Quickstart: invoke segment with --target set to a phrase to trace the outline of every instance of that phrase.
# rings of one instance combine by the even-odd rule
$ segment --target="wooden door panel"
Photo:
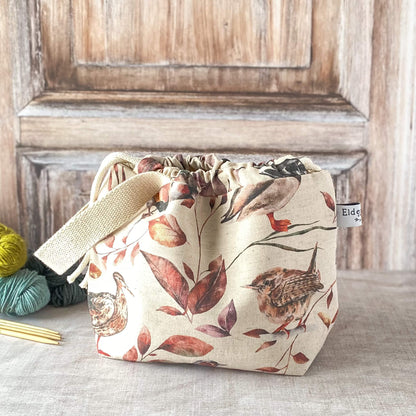
[[[361,185],[365,181],[367,132],[368,90],[362,87],[368,81],[371,59],[366,53],[371,46],[372,2],[360,5],[360,20],[354,8],[343,1],[315,0],[203,0],[196,2],[189,0],[124,1],[40,0],[40,23],[46,90],[20,112],[20,145],[25,148],[18,155],[22,169],[20,199],[28,208],[32,189],[36,189],[40,199],[33,210],[22,210],[21,224],[38,223],[43,232],[26,229],[31,245],[38,246],[86,202],[89,188],[87,184],[106,152],[124,149],[159,154],[214,152],[232,160],[266,160],[279,154],[311,155],[313,159],[333,173],[338,197],[341,202],[361,196]],[[360,267],[361,234],[359,230],[339,230],[338,263],[340,267]],[[351,44],[359,39],[360,46],[354,49],[360,57],[360,69],[351,64]],[[83,172],[85,181],[80,183]]]
[[[48,88],[116,90],[203,91],[265,92],[336,93],[339,82],[338,52],[343,34],[340,17],[342,6],[340,1],[316,0],[219,0],[193,1],[189,0],[127,1],[88,2],[80,0],[41,0],[41,19],[45,72]],[[364,68],[368,63],[362,62]]]
[[[280,67],[306,67],[310,65],[311,22],[312,0],[254,0],[244,1],[222,0],[156,0],[124,1],[112,0],[91,2],[87,0],[74,0],[72,4],[72,16],[75,65],[84,64],[120,66],[126,65],[149,66],[231,66]]]
[[[57,230],[89,200],[91,185],[98,166],[105,154],[97,152],[84,153],[80,152],[64,152],[60,153],[46,151],[40,152],[23,150],[18,152],[18,182],[21,231],[27,242],[28,247],[35,250],[50,236]]]
[[[11,165],[16,155],[19,190],[19,211],[22,232],[35,247],[41,243],[87,201],[91,182],[100,161],[108,152],[123,149],[160,154],[213,152],[233,159],[260,160],[286,153],[310,155],[320,165],[331,170],[335,179],[338,201],[361,200],[364,211],[364,227],[339,231],[337,259],[339,268],[415,268],[416,235],[406,229],[406,224],[414,224],[415,190],[408,168],[414,165],[415,153],[409,144],[414,134],[414,63],[411,45],[416,35],[412,17],[416,6],[411,2],[396,3],[353,0],[200,0],[117,1],[113,0],[17,0],[0,3],[0,21],[10,29],[10,33],[0,33],[0,43],[6,46],[6,58],[0,66],[3,95],[0,101],[4,160]],[[3,218],[15,224],[9,208],[15,206],[15,198],[3,191],[0,210],[8,209]],[[15,169],[4,169],[1,183],[14,189],[16,177]],[[386,195],[398,205],[392,210],[384,208]],[[3,82],[12,74],[13,85]]]
[[[162,149],[184,149],[247,152],[265,151],[272,152],[347,152],[365,149],[366,140],[366,119],[356,110],[336,96],[256,96],[240,94],[217,94],[213,95],[189,93],[178,94],[147,93],[111,94],[102,92],[86,93],[67,92],[63,93],[47,93],[35,100],[20,113],[21,123],[21,145],[26,146],[64,148],[89,148],[96,147],[114,149],[137,147],[153,150]]]

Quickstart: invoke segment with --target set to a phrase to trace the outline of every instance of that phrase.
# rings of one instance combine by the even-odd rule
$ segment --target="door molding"
[[[362,200],[364,227],[349,230],[340,251],[344,250],[338,267],[416,270],[416,140],[414,126],[416,122],[416,62],[414,46],[416,35],[414,20],[416,5],[413,1],[334,1],[317,0],[313,2],[311,40],[311,64],[297,68],[178,68],[170,78],[171,68],[148,68],[81,65],[75,70],[66,59],[67,49],[59,49],[48,40],[66,33],[63,25],[56,33],[48,32],[59,19],[68,19],[67,10],[51,8],[58,0],[15,0],[0,3],[0,25],[8,30],[0,31],[0,43],[5,53],[0,65],[0,112],[2,155],[1,189],[0,206],[1,221],[19,230],[18,216],[29,206],[16,199],[34,179],[16,182],[24,161],[29,160],[26,152],[54,151],[57,156],[69,145],[60,139],[64,134],[70,137],[70,148],[79,153],[129,147],[134,150],[167,152],[203,150],[246,154],[245,158],[294,151],[333,157],[341,172],[337,176],[337,193]],[[155,93],[142,91],[158,73],[162,82],[154,84]],[[345,160],[360,155],[345,171],[341,169]],[[241,94],[241,79],[247,79],[246,89],[250,94]],[[95,92],[101,86],[116,90]],[[44,19],[51,21],[51,26],[44,28]],[[210,142],[199,141],[201,137],[209,137]],[[340,25],[334,37],[334,24]],[[207,85],[213,85],[213,91],[209,93]],[[224,137],[231,138],[227,146]],[[274,78],[273,71],[281,71]],[[190,96],[183,92],[193,90]],[[28,225],[22,223],[20,231]],[[33,204],[26,196],[27,204]]]

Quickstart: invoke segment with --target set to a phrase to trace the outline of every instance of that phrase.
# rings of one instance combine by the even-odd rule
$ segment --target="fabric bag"
[[[126,153],[112,153],[103,161],[92,186],[90,202],[41,247],[34,255],[60,274],[84,255],[78,269],[67,279],[72,282],[88,264],[88,271],[81,285],[88,288],[88,304],[98,352],[103,356],[131,361],[181,363],[292,375],[304,374],[320,350],[337,316],[338,302],[336,279],[336,235],[334,186],[329,172],[321,169],[308,158],[287,156],[261,163],[235,163],[211,154],[194,156],[178,154],[172,157],[147,156],[141,159]]]

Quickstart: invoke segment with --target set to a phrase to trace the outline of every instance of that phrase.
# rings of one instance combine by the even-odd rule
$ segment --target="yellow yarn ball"
[[[27,259],[27,253],[26,244],[23,238],[11,229],[0,223],[0,277],[10,276],[23,267]]]

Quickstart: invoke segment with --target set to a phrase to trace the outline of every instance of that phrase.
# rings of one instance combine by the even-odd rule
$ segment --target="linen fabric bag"
[[[84,259],[70,281],[88,264],[88,272],[81,286],[88,287],[88,304],[98,352],[106,357],[142,362],[174,362],[282,374],[303,375],[321,348],[337,316],[338,304],[335,255],[336,237],[334,186],[329,172],[321,169],[308,158],[287,156],[261,163],[235,163],[211,154],[195,156],[178,154],[172,157],[147,156],[139,158],[123,153],[112,153],[103,162],[93,183],[90,202],[34,254],[58,273],[62,273],[84,254]]]

